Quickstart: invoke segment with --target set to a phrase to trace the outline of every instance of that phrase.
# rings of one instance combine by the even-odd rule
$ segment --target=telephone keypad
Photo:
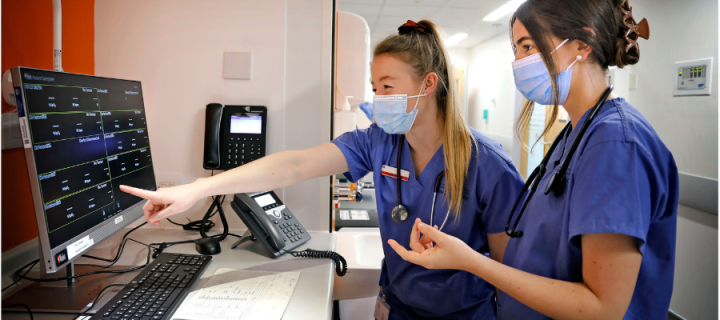
[[[309,234],[305,236],[305,231],[301,225],[297,222],[287,222],[281,223],[276,219],[274,217],[270,217],[275,224],[279,224],[279,228],[283,233],[283,237],[286,242],[289,241],[294,244],[300,245],[301,243],[306,241],[310,238]],[[294,218],[287,212],[283,212],[283,219],[288,220]]]
[[[227,153],[228,153],[228,158],[227,165],[234,167],[256,160],[264,156],[264,150],[261,142],[262,138],[234,137],[230,137]],[[246,141],[248,143],[242,143]]]

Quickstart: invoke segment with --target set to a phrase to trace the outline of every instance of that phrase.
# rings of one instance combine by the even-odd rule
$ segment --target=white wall
[[[644,114],[673,154],[680,172],[701,176],[712,179],[718,179],[718,1],[712,0],[674,1],[670,0],[632,0],[636,20],[646,17],[650,23],[651,37],[649,41],[640,40],[641,60],[631,68],[638,76],[638,89],[629,91],[632,104]],[[687,319],[718,319],[718,217],[680,205],[678,211],[678,228],[675,279],[675,288],[670,308]],[[714,57],[712,96],[672,97],[676,62],[707,57]]]
[[[330,71],[332,2],[327,0],[260,1],[220,0],[213,1],[171,0],[155,1],[129,0],[123,1],[97,0],[95,6],[95,75],[138,80],[142,81],[156,177],[181,177],[186,184],[211,173],[201,167],[204,135],[204,110],[207,103],[265,105],[268,109],[268,154],[288,149],[302,149],[330,141]],[[329,202],[328,179],[322,177],[277,192],[309,230],[328,230]],[[249,51],[253,53],[252,80],[224,80],[222,73],[224,51]],[[200,219],[210,202],[201,200],[187,215],[192,219]],[[242,222],[226,204],[226,212],[232,228],[242,227]]]
[[[448,47],[448,53],[450,56],[451,64],[455,67],[468,66],[470,61],[470,51],[468,48]]]
[[[522,104],[522,99],[515,86],[511,66],[514,56],[507,33],[502,33],[470,49],[470,54],[468,66],[468,94],[469,100],[468,121],[471,127],[500,142],[509,153],[515,143],[513,139],[513,127],[515,119],[515,110],[518,104]],[[483,112],[486,108],[488,112],[488,120],[483,120]],[[513,158],[519,166],[519,152],[516,157],[513,153]]]
[[[630,96],[634,104],[649,120],[664,142],[671,150],[681,172],[718,179],[718,92],[717,88],[718,72],[718,0],[673,1],[669,0],[642,0],[633,2],[635,18],[646,17],[650,23],[651,37],[649,41],[640,40],[641,56],[640,62],[633,66],[633,72],[638,73],[638,90],[630,90]],[[691,60],[714,56],[713,85],[711,96],[699,96],[673,97],[673,86],[676,75],[674,62]]]

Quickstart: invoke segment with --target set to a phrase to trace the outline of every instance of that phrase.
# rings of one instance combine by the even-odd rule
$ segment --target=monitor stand
[[[85,310],[94,300],[103,288],[111,284],[127,284],[144,269],[132,272],[119,274],[108,273],[85,276],[65,281],[41,282],[34,282],[15,293],[1,302],[3,306],[18,304],[25,304],[34,312],[71,313],[77,314]],[[41,259],[40,264],[40,271],[31,271],[28,276],[34,278],[57,278],[101,270],[120,270],[132,268],[132,266],[115,266],[102,269],[97,267],[81,266],[75,266],[72,262],[64,268],[66,272],[59,271],[55,273],[44,272],[45,265]],[[92,314],[96,312],[118,292],[123,289],[123,285],[107,289],[101,298],[88,313]],[[3,311],[9,311],[28,312],[24,307],[15,307],[9,308],[3,307]]]

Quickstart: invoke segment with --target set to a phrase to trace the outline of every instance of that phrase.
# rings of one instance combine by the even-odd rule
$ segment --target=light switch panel
[[[252,68],[252,52],[224,52],[224,79],[228,79],[251,80]]]
[[[701,95],[711,95],[713,62],[713,57],[709,58],[682,62],[676,62],[675,71],[673,75],[675,79],[674,96]]]

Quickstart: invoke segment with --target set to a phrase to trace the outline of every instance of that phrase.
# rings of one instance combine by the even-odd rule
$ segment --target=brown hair
[[[549,131],[558,114],[558,94],[556,65],[550,54],[555,49],[552,44],[551,35],[561,39],[579,40],[588,45],[592,50],[589,60],[596,61],[603,70],[607,70],[609,66],[617,66],[621,68],[627,65],[632,65],[638,63],[640,57],[639,50],[636,46],[626,51],[629,42],[625,35],[629,28],[623,23],[626,12],[630,10],[629,0],[585,0],[581,1],[563,0],[550,1],[546,0],[528,0],[519,7],[512,17],[511,22],[511,32],[515,21],[521,21],[527,30],[541,56],[550,74],[555,100],[550,120],[546,125],[543,132],[543,136]],[[522,142],[523,148],[527,148],[527,144],[522,137],[528,126],[533,110],[534,102],[525,100],[524,106],[515,126],[515,136]],[[513,50],[517,52],[514,42]]]
[[[444,154],[446,165],[445,171],[446,183],[445,193],[451,210],[457,219],[461,211],[464,182],[467,176],[472,153],[472,145],[476,143],[462,115],[460,103],[452,77],[452,69],[448,53],[438,29],[431,21],[422,20],[416,23],[409,21],[399,29],[400,34],[388,37],[378,44],[374,51],[374,57],[386,54],[390,55],[410,65],[414,71],[414,78],[420,81],[430,72],[436,73],[438,78],[438,84],[435,92],[438,114],[444,122]]]

